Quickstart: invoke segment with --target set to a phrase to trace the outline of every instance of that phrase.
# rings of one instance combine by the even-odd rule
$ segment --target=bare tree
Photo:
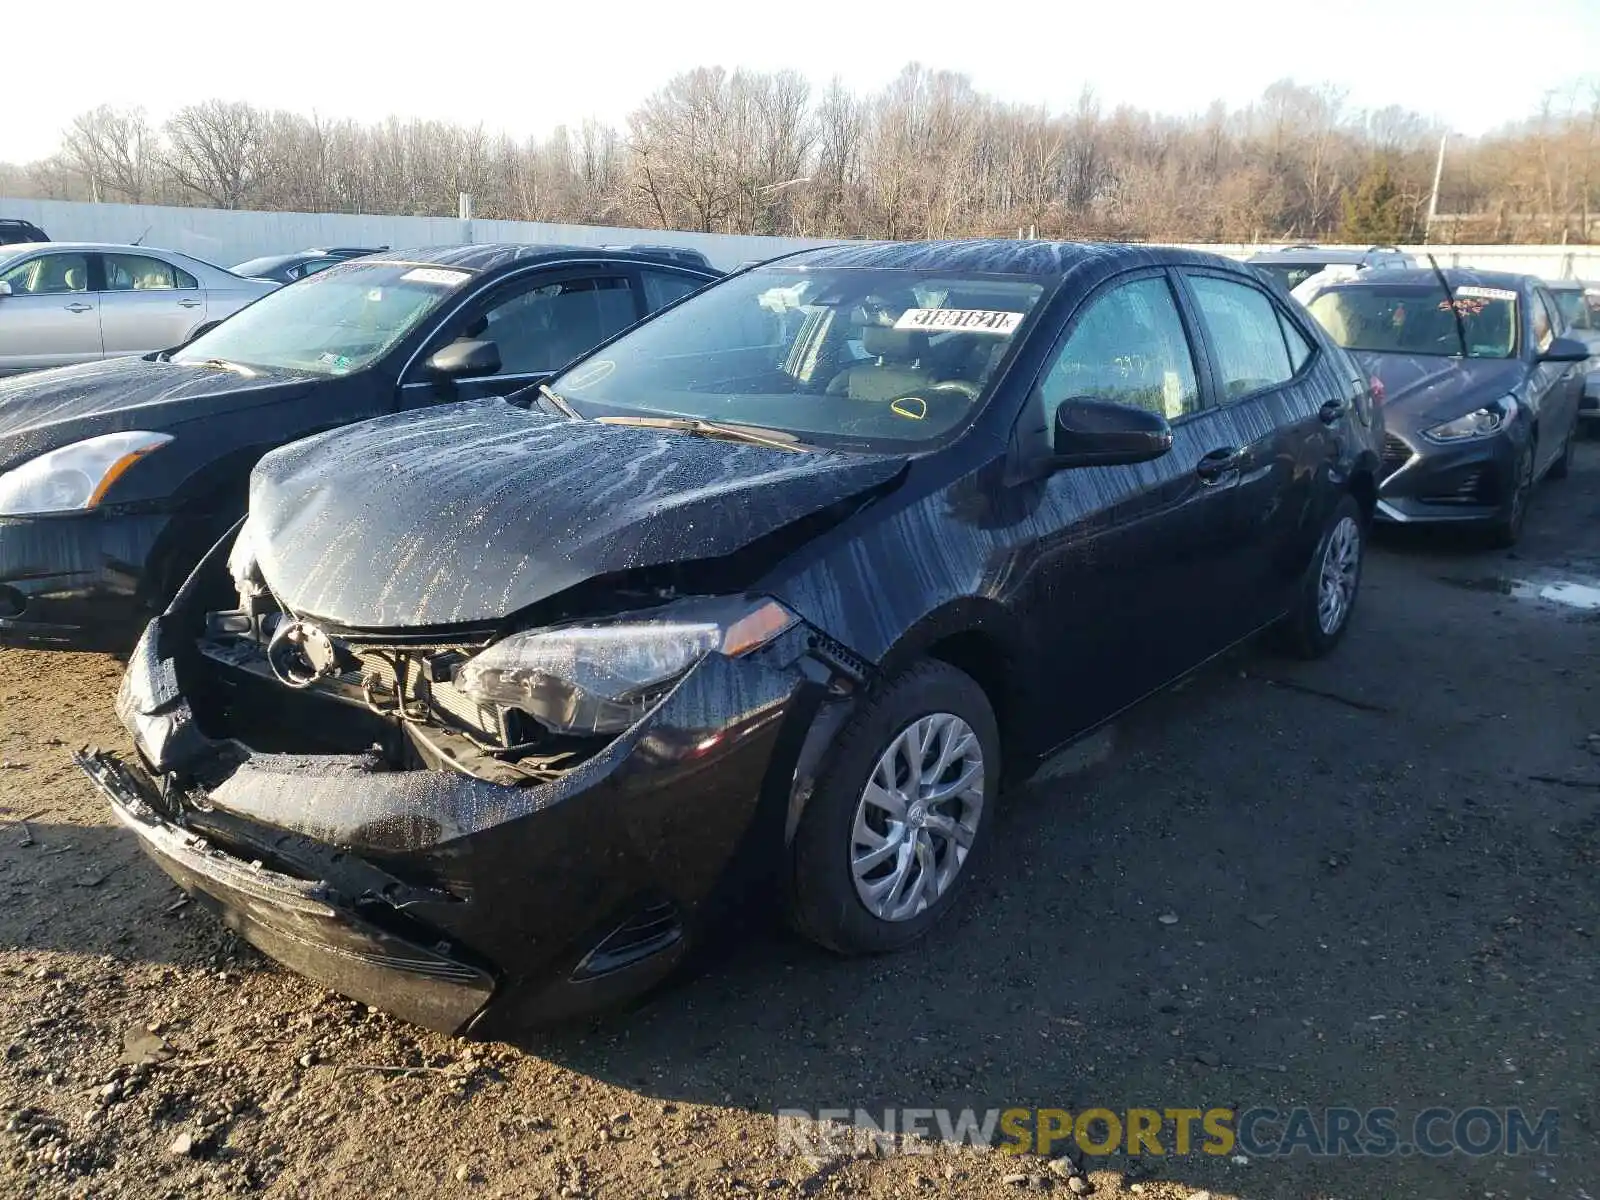
[[[222,208],[241,208],[260,179],[266,162],[267,123],[259,111],[246,104],[213,100],[181,108],[166,124],[168,152],[165,165],[177,184]]]
[[[75,116],[63,136],[61,156],[66,165],[82,174],[88,182],[90,199],[97,202],[113,195],[130,203],[140,203],[147,198],[155,171],[153,137],[142,109],[119,110],[104,105]]]

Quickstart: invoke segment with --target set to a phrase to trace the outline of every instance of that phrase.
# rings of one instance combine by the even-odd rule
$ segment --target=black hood
[[[1385,410],[1392,423],[1412,428],[1425,427],[1462,416],[1491,401],[1520,390],[1526,375],[1526,367],[1519,359],[1465,359],[1441,356],[1351,351],[1364,370],[1380,379],[1385,389]]]
[[[265,375],[247,377],[230,370],[129,357],[29,373],[0,380],[0,470],[46,451],[95,435],[133,429],[166,432],[190,419],[281,400],[305,390],[312,384],[306,378]]]
[[[778,450],[654,429],[554,418],[495,400],[388,417],[316,436],[273,452],[258,464],[251,485],[248,537],[265,581],[287,608],[350,628],[384,629],[495,621],[587,579],[649,566],[722,557],[783,526],[894,478],[905,466],[901,457]]]

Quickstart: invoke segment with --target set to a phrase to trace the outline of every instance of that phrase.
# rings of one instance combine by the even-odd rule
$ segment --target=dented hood
[[[893,479],[905,463],[901,457],[786,451],[660,430],[555,418],[497,400],[444,406],[335,430],[277,450],[263,459],[253,473],[246,535],[266,582],[288,609],[348,627],[371,630],[494,621],[586,579],[634,568],[724,556],[795,520]]]

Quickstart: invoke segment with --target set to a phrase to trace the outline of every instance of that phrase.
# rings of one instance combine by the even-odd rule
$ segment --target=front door
[[[629,278],[621,273],[534,271],[489,290],[442,324],[435,336],[429,339],[401,384],[401,407],[418,407],[446,401],[508,395],[551,377],[567,363],[640,319],[638,297]],[[429,377],[425,366],[428,356],[451,342],[464,339],[494,342],[499,354],[502,368],[491,374],[442,383]]]
[[[102,358],[99,294],[90,290],[90,256],[81,252],[42,253],[8,267],[0,277],[10,288],[10,295],[0,296],[0,373],[59,366]]]
[[[1235,502],[1240,474],[1215,452],[1232,444],[1232,425],[1208,404],[1208,376],[1165,271],[1119,277],[1086,302],[1040,376],[1029,402],[1029,423],[1049,436],[1059,405],[1083,396],[1159,411],[1173,425],[1173,448],[1159,459],[1136,465],[1068,468],[1017,486],[1014,502],[1031,510],[1023,524],[1038,532],[1010,569],[1020,572],[1018,594],[1043,688],[1034,707],[1046,726],[1040,747],[1096,724],[1197,664],[1229,642],[1233,626],[1218,623],[1238,600],[1239,582],[1218,566],[1233,557],[1241,533]]]

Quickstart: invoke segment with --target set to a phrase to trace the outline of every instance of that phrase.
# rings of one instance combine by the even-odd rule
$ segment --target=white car
[[[280,285],[246,278],[178,252],[137,246],[54,242],[0,246],[0,375],[173,348]]]

